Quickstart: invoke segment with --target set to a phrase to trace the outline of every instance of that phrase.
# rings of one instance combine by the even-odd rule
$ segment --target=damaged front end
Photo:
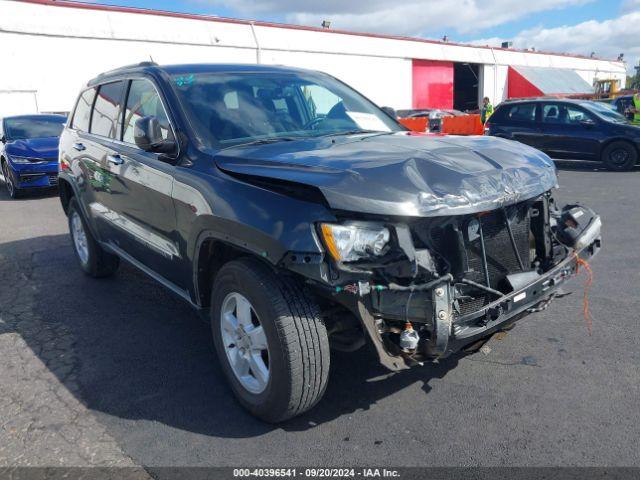
[[[308,223],[302,221],[297,232],[314,237],[312,242],[291,242],[278,266],[302,279],[318,293],[333,347],[351,351],[362,345],[367,334],[374,342],[383,364],[394,371],[428,359],[441,358],[535,310],[544,308],[565,280],[576,272],[576,260],[594,255],[600,246],[600,218],[588,208],[573,206],[558,209],[550,192],[558,186],[554,163],[548,156],[523,144],[493,137],[423,137],[400,132],[392,134],[373,134],[307,139],[249,148],[226,149],[215,158],[218,166],[226,173],[263,190],[325,208],[323,215]]]
[[[532,199],[482,212],[442,217],[412,217],[401,222],[389,218],[339,224],[338,228],[325,224],[318,225],[318,233],[333,261],[327,263],[326,280],[334,287],[324,296],[342,305],[358,318],[377,350],[382,364],[392,370],[400,370],[430,359],[442,358],[532,312],[546,308],[564,282],[575,273],[578,258],[586,259],[596,254],[601,244],[600,217],[588,208],[576,205],[558,208],[549,191]],[[350,328],[339,325],[332,328],[338,338]]]

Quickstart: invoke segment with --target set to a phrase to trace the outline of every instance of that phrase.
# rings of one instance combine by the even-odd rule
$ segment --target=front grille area
[[[510,274],[522,271],[518,260],[517,251],[525,270],[531,269],[531,218],[535,201],[526,201],[518,204],[478,214],[427,219],[420,220],[411,225],[414,243],[417,248],[428,248],[434,255],[439,272],[453,274],[456,293],[453,313],[454,319],[477,311],[496,299],[498,295],[486,291],[479,287],[461,282],[465,279],[506,293],[512,290],[505,278]],[[484,266],[481,237],[484,242],[487,270]],[[507,218],[513,235],[515,250],[511,240],[507,226]]]
[[[58,175],[56,174],[52,174],[48,175],[48,181],[50,186],[57,186],[58,184]]]
[[[484,240],[490,285],[494,288],[499,288],[507,274],[521,271],[517,256],[512,245],[506,224],[505,213],[509,220],[518,253],[526,268],[528,268],[529,260],[529,243],[530,219],[528,208],[522,205],[517,205],[509,209],[493,211],[476,219],[481,223]],[[485,275],[482,258],[481,242],[479,235],[474,238],[467,238],[469,273],[467,278],[480,283],[485,283]]]
[[[494,289],[501,289],[508,274],[521,271],[520,265],[511,242],[506,222],[508,217],[517,251],[526,269],[530,268],[530,235],[531,219],[529,201],[509,207],[479,214],[445,218],[421,222],[413,226],[414,238],[419,246],[428,248],[436,252],[440,260],[440,271],[451,272],[456,279],[464,278],[486,285],[486,278],[482,255],[481,231],[485,249],[489,286]]]
[[[43,176],[45,174],[35,173],[28,173],[26,174],[21,174],[19,180],[22,183],[31,183],[39,181]]]

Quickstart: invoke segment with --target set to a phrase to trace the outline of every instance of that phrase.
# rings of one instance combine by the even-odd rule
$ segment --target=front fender
[[[217,171],[213,175],[191,170],[176,173],[173,191],[177,230],[184,244],[188,260],[196,278],[200,248],[205,240],[212,238],[261,257],[276,266],[288,252],[294,251],[318,255],[322,250],[315,233],[315,221],[335,221],[335,217],[324,205],[291,197],[264,187],[251,184]]]

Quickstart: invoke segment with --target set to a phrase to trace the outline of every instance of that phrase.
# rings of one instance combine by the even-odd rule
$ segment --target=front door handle
[[[73,144],[73,148],[77,150],[78,151],[82,151],[86,150],[86,147],[81,142],[77,142]]]
[[[121,156],[117,154],[112,154],[114,155],[108,155],[107,158],[108,162],[115,165],[119,165],[123,164],[124,161]]]

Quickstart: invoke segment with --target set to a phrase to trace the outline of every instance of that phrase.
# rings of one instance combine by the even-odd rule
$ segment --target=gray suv
[[[146,63],[110,71],[91,80],[81,92],[60,141],[59,191],[79,265],[91,277],[111,276],[123,260],[145,272],[193,306],[211,323],[213,342],[221,365],[238,400],[254,415],[274,423],[305,412],[321,399],[329,378],[330,348],[351,352],[370,342],[383,366],[396,372],[444,357],[545,306],[575,272],[577,259],[593,256],[600,246],[600,217],[582,206],[557,207],[551,191],[557,186],[555,167],[545,154],[516,142],[488,137],[437,137],[409,133],[381,108],[335,78],[316,72],[280,67],[249,65],[196,65],[162,66]],[[565,328],[578,328],[567,319]]]

